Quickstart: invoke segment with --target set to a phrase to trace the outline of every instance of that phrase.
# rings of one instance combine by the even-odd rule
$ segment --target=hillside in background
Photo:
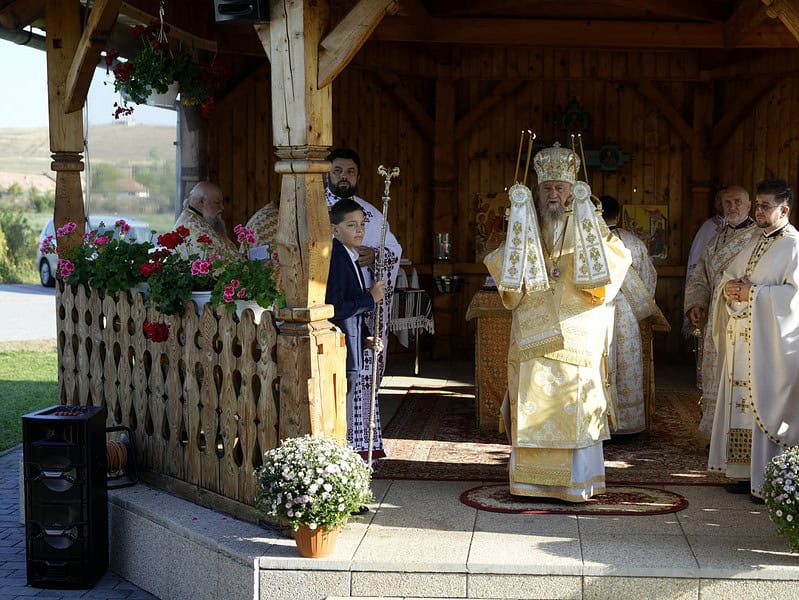
[[[88,132],[89,159],[94,163],[104,162],[122,166],[160,161],[175,161],[176,127],[138,125],[129,127],[122,124],[92,125]],[[0,130],[0,172],[28,175],[39,175],[50,171],[51,161],[47,128],[10,128]]]

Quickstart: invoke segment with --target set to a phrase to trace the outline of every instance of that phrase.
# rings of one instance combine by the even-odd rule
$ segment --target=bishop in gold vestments
[[[606,226],[597,216],[587,184],[575,181],[579,159],[571,152],[556,145],[537,153],[534,163],[539,183],[539,206],[542,216],[540,233],[530,191],[519,184],[511,188],[511,211],[508,240],[484,260],[496,282],[504,305],[513,312],[508,362],[508,398],[510,423],[505,422],[511,435],[510,492],[515,495],[555,498],[579,503],[605,490],[602,440],[609,439],[606,378],[603,357],[607,334],[614,310],[608,303],[618,291],[631,261],[629,253],[617,238],[610,236]]]

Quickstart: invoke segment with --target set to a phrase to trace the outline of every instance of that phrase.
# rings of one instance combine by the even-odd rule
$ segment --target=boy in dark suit
[[[334,237],[325,302],[334,306],[334,317],[330,320],[343,331],[346,339],[347,355],[346,360],[348,439],[351,431],[356,378],[363,365],[363,348],[373,348],[375,338],[369,335],[363,313],[373,310],[375,306],[385,296],[385,281],[376,281],[370,290],[365,287],[363,276],[358,261],[359,256],[358,248],[362,243],[365,231],[365,214],[361,205],[350,197],[337,202],[330,208],[330,217],[332,232]]]

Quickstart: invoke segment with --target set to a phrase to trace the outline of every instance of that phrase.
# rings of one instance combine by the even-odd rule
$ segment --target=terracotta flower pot
[[[335,528],[330,530],[323,530],[320,526],[313,530],[306,525],[299,526],[299,529],[292,533],[301,556],[308,558],[318,558],[328,556],[333,552],[339,532],[339,528]]]

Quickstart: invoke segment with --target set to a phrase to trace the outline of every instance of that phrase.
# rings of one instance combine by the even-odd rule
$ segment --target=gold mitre
[[[543,149],[535,155],[533,162],[539,184],[550,181],[564,181],[574,185],[580,167],[580,159],[575,153],[568,149],[562,148],[558,142],[555,142],[552,147]]]

